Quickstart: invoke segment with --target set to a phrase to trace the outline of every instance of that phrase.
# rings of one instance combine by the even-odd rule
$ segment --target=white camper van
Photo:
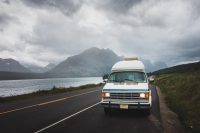
[[[104,87],[102,91],[102,99],[101,104],[104,108],[104,112],[108,115],[111,111],[111,109],[140,109],[144,110],[147,114],[150,114],[150,111],[152,103],[151,94],[151,90],[149,89],[147,77],[143,63],[136,58],[125,58],[124,61],[117,62],[112,68],[111,73],[108,77],[108,78]]]

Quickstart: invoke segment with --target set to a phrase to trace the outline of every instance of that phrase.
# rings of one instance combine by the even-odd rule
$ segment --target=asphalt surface
[[[159,100],[156,90],[154,86],[152,86],[152,94],[153,102],[152,106],[151,115],[146,116],[143,111],[129,110],[118,110],[112,111],[112,115],[105,115],[102,107],[99,103],[101,100],[101,91],[102,87],[95,88],[83,90],[49,96],[18,101],[12,102],[10,103],[0,104],[0,133],[32,133],[36,132],[59,133],[96,133],[136,133],[141,133],[145,132],[150,133],[158,133],[162,132],[162,127],[160,117]]]

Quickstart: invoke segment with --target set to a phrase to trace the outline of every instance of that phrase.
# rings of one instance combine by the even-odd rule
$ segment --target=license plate
[[[120,107],[120,109],[128,109],[128,105],[124,104],[121,104]]]

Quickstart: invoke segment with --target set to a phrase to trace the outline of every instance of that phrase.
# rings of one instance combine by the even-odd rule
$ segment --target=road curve
[[[143,132],[154,133],[158,133],[162,132],[162,126],[160,120],[159,98],[156,91],[155,86],[152,86],[152,97],[153,101],[151,115],[147,116],[146,117],[142,111],[130,111],[126,110],[120,111],[113,111],[111,115],[109,116],[104,115],[103,109],[99,103],[101,99],[101,91],[102,87],[98,87],[90,89],[75,91],[68,93],[59,94],[37,98],[30,99],[13,102],[10,103],[0,104],[0,131],[3,133],[37,133],[41,132],[54,133],[60,133],[64,132],[71,133],[85,133],[83,132],[92,133],[112,133],[110,132],[118,133],[131,132],[136,133]]]

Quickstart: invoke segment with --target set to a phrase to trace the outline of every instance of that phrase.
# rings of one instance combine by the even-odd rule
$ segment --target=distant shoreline
[[[0,81],[9,80],[19,80],[34,79],[45,79],[60,78],[75,78],[90,77],[102,77],[98,75],[89,75],[75,76],[71,77],[73,76],[67,77],[69,76],[60,76],[50,73],[24,73],[14,72],[10,72],[0,71]]]
[[[48,90],[41,90],[34,92],[26,94],[19,95],[15,96],[4,97],[0,97],[0,103],[3,103],[19,100],[31,98],[44,96],[56,94],[63,93],[65,93],[78,90],[93,88],[98,87],[104,85],[101,83],[97,84],[92,84],[82,85],[78,87],[67,87],[69,88],[61,87],[55,87],[55,85],[52,89]]]
[[[97,78],[102,76],[81,76],[83,77],[79,76],[81,77],[53,77],[39,78],[31,78],[17,79],[0,79],[0,83],[2,81],[10,81],[14,80],[12,81],[23,80],[36,80],[45,79],[43,80],[48,79],[46,80],[51,79],[63,79],[68,78],[66,79],[80,78],[91,78],[92,77]]]

